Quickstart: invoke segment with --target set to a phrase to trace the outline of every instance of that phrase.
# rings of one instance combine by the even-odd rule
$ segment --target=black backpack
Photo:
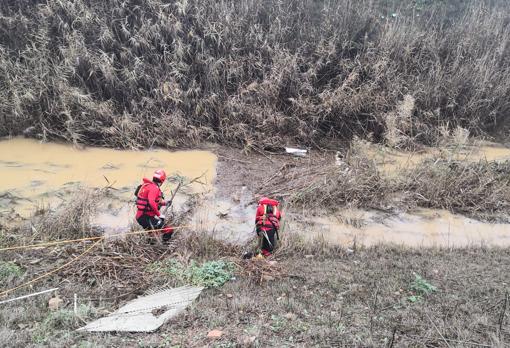
[[[137,186],[134,192],[135,197],[138,197],[138,194],[142,186],[142,184],[141,184]]]

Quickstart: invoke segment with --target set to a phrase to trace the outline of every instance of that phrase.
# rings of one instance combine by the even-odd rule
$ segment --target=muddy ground
[[[232,149],[224,147],[219,147],[213,150],[218,154],[217,174],[215,182],[215,186],[221,198],[229,198],[238,199],[237,196],[243,187],[246,187],[247,191],[254,193],[259,196],[272,190],[272,186],[276,177],[281,174],[281,170],[286,167],[297,166],[304,168],[334,160],[334,154],[321,154],[316,152],[306,157],[298,157],[282,153],[264,153],[252,152],[248,154],[241,152],[236,149]]]
[[[263,347],[308,346],[467,346],[471,344],[504,345],[510,343],[506,298],[509,288],[508,278],[505,271],[510,265],[509,251],[469,250],[456,251],[440,250],[428,250],[421,252],[383,247],[378,247],[350,255],[343,253],[323,257],[316,255],[298,255],[282,262],[287,273],[298,276],[281,278],[259,285],[243,279],[230,283],[219,291],[211,292],[202,298],[182,317],[167,325],[173,343],[185,347],[211,344],[204,338],[207,331],[215,328],[225,331],[224,338],[212,345],[226,347],[247,346],[247,342],[253,341],[253,345]],[[413,304],[408,298],[414,293],[409,289],[414,279],[413,271],[421,275],[438,288],[436,292]],[[492,267],[497,261],[498,267]]]

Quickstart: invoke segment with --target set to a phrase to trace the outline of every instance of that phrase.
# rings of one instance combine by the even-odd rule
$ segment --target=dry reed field
[[[0,135],[24,134],[45,139],[63,139],[70,142],[125,148],[189,146],[207,140],[250,149],[254,147],[270,149],[290,143],[319,147],[350,139],[354,135],[369,136],[394,146],[408,146],[410,140],[430,144],[436,141],[440,126],[452,129],[460,125],[475,134],[491,134],[507,125],[505,117],[510,110],[509,10],[506,1],[446,1],[430,0],[396,1],[375,0],[293,1],[244,0],[240,1],[94,0],[61,1],[57,0],[5,0],[0,8]]]

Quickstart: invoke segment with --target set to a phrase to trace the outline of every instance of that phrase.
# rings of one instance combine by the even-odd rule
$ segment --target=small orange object
[[[216,329],[211,331],[210,331],[207,336],[208,338],[212,339],[216,339],[220,338],[223,334],[223,331],[217,330]]]

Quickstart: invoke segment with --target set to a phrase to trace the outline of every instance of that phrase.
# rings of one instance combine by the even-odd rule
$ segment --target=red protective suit
[[[262,244],[261,248],[261,252],[265,257],[270,256],[276,245],[276,237],[278,237],[278,231],[280,227],[281,212],[278,208],[280,202],[265,197],[260,200],[257,208],[255,221],[257,234],[261,240]]]
[[[263,198],[259,201],[257,209],[255,221],[257,229],[264,231],[268,231],[274,228],[278,231],[281,217],[281,213],[278,208],[279,204],[277,200],[267,198]]]
[[[152,181],[148,179],[144,178],[143,183],[139,189],[136,201],[137,211],[136,215],[136,219],[140,218],[143,215],[150,216],[148,217],[160,216],[160,207],[166,205],[166,202],[162,198],[163,196],[161,190],[157,184]]]

